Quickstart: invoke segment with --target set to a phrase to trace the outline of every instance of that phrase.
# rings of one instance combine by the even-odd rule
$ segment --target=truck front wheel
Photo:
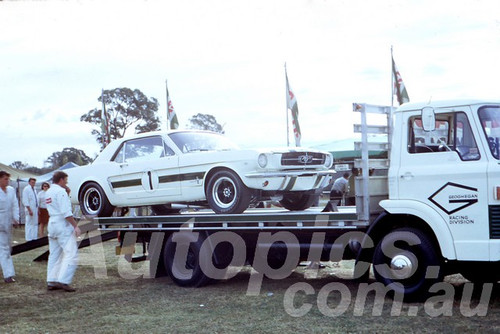
[[[375,249],[373,260],[374,275],[376,279],[392,289],[396,295],[403,295],[406,301],[416,300],[420,300],[428,296],[430,287],[435,283],[441,281],[443,276],[441,259],[431,241],[422,231],[412,228],[401,228],[392,231],[382,238]]]

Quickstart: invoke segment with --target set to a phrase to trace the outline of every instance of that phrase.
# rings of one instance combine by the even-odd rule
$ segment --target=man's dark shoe
[[[9,278],[5,278],[4,281],[6,283],[15,283],[16,281],[14,277],[7,277]]]
[[[59,283],[56,284],[56,285],[58,288],[63,290],[67,292],[75,292],[76,290],[76,289],[67,284]]]
[[[47,290],[50,291],[62,289],[57,285],[57,282],[48,282],[47,285]]]

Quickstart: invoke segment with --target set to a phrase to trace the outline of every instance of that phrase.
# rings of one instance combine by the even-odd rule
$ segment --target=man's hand
[[[77,225],[74,229],[76,237],[79,237],[81,233],[81,231]]]
[[[32,216],[33,216],[33,212],[30,207],[27,207],[29,215]]]

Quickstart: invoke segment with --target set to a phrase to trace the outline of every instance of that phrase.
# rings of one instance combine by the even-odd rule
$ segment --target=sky
[[[303,146],[339,150],[352,149],[353,127],[359,116],[352,112],[352,102],[391,105],[391,50],[412,102],[447,99],[479,98],[498,99],[500,92],[497,81],[500,76],[500,2],[472,0],[375,1],[359,0],[247,0],[83,1],[0,1],[0,115],[1,141],[0,162],[6,164],[18,161],[41,168],[49,156],[68,147],[80,149],[93,159],[99,152],[99,146],[91,132],[96,126],[80,121],[80,116],[95,108],[102,108],[98,100],[102,89],[125,87],[141,90],[146,96],[158,99],[162,128],[167,129],[165,81],[182,130],[188,126],[190,117],[198,113],[211,114],[224,126],[226,135],[242,147],[274,147],[287,145],[287,120],[285,74],[285,62],[290,85],[297,98]]]

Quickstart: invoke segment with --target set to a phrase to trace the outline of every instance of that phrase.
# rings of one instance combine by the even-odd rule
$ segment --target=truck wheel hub
[[[413,271],[413,264],[411,260],[408,256],[404,255],[397,255],[391,259],[391,261],[390,266],[395,277],[395,278],[400,279],[405,279],[410,277]]]

